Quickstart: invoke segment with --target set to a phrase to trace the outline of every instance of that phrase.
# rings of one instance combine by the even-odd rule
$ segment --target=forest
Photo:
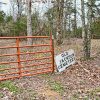
[[[0,0],[0,7],[0,100],[100,100],[100,0]],[[56,56],[62,53],[72,49],[73,49],[75,54],[75,64],[73,64],[61,72],[58,72],[57,67],[55,60]],[[49,68],[52,61],[52,66],[54,66],[53,71],[50,71],[51,73],[45,73],[34,76],[27,75],[30,73],[32,74],[39,73],[38,70],[40,67],[43,72],[42,68],[47,67],[49,72]],[[17,79],[11,80],[6,80],[7,76],[12,77],[12,76],[17,77],[17,74],[22,77]],[[29,66],[31,66],[31,70],[29,71]],[[15,69],[17,65],[19,68]],[[33,38],[27,38],[33,36]],[[48,36],[51,39],[47,39]],[[50,48],[46,47],[50,45]],[[66,60],[64,59],[66,66]],[[23,39],[22,37],[27,37]],[[4,81],[1,81],[3,79],[5,79]],[[61,64],[64,61],[62,60]],[[31,59],[35,59],[34,61]],[[8,10],[7,5],[9,8]],[[13,68],[10,70],[8,69]],[[68,55],[68,53],[65,54]],[[19,70],[19,72],[16,71]]]

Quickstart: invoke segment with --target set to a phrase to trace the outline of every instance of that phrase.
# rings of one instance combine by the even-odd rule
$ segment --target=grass
[[[12,81],[2,81],[4,82],[0,82],[0,88],[3,89],[1,88],[6,88],[11,92],[15,93],[19,93],[20,91],[20,90],[17,86],[16,87]]]
[[[89,95],[88,97],[86,93],[83,98],[83,96],[81,96],[81,94],[76,93],[72,95],[71,100],[90,100],[89,97]]]
[[[0,69],[6,68],[10,67],[5,65],[0,65]],[[0,72],[2,72],[1,70]]]
[[[0,93],[0,98],[2,98],[4,96],[3,93]]]
[[[45,78],[50,78],[50,74],[41,74],[39,75]]]
[[[62,94],[64,91],[64,89],[61,83],[59,82],[54,81],[54,82],[49,81],[49,85],[51,88],[53,90],[57,92]]]
[[[98,92],[100,95],[100,88],[97,88],[89,92],[90,97],[95,98],[98,100],[98,94],[97,96]]]
[[[0,65],[0,69],[11,68],[11,66],[5,65]],[[8,70],[1,70],[0,73],[8,72]]]

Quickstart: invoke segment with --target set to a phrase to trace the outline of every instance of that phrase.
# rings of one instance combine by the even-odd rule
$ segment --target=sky
[[[48,8],[52,7],[51,6],[50,3],[45,3],[45,4],[40,2],[38,3],[34,3],[34,6],[33,7],[37,9],[35,10],[39,10],[39,12],[42,16],[43,14],[47,9]],[[10,8],[11,4],[10,6],[10,0],[0,0],[0,2],[6,3],[6,5],[2,5],[2,7],[0,9],[1,9],[7,14],[9,14],[10,9],[11,7]],[[81,5],[81,0],[77,0],[77,9],[80,14],[81,12],[81,6],[80,3]],[[78,26],[81,26],[82,25],[80,16],[78,14],[77,16],[77,20]],[[37,1],[42,1],[40,0],[34,0]],[[46,0],[48,1],[49,1],[51,0]],[[86,1],[88,0],[84,0]],[[44,0],[44,1],[45,1],[45,0]]]
[[[41,2],[40,3],[34,3],[34,6],[35,8],[40,9],[39,11],[41,12],[46,10],[46,8],[50,7],[51,5],[49,3],[44,4],[44,3],[41,3]],[[5,5],[2,5],[1,9],[3,10],[5,13],[8,13],[10,9],[10,7],[11,5],[10,5],[10,0],[0,0],[1,2],[6,3]],[[41,1],[41,0],[37,0],[37,1]],[[50,0],[47,0],[50,1]],[[48,4],[49,4],[49,7]],[[41,10],[43,10],[41,11]]]
[[[0,0],[1,2],[6,3],[6,5],[2,5],[1,9],[2,7],[2,11],[3,9],[7,14],[9,12],[10,8],[10,2],[9,1],[11,0]],[[34,3],[34,6],[38,8],[38,10],[39,8],[41,12],[41,10],[45,11],[47,7],[50,7],[50,3],[45,4],[41,3]],[[77,0],[77,8],[80,8],[80,0]],[[40,1],[42,0],[37,0]],[[49,1],[51,0],[47,0]]]
[[[10,4],[9,0],[0,0],[2,2],[7,4],[2,5],[1,9],[4,10],[5,13],[8,13],[10,9]]]
[[[45,12],[47,8],[49,8],[51,6],[50,3],[48,3],[44,4],[40,2],[41,3],[34,3],[34,7],[39,10],[39,11],[42,15],[44,11]],[[6,5],[2,5],[1,9],[7,14],[9,14],[11,4],[10,6],[10,0],[0,0],[1,2],[6,3]],[[80,0],[77,0],[77,8],[80,13]],[[82,25],[81,24],[81,20],[79,16],[78,17],[78,26]],[[49,1],[51,0],[47,0]],[[38,1],[39,1],[40,0],[38,0]]]

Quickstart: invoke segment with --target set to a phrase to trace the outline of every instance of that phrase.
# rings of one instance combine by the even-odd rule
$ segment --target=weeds
[[[40,76],[44,77],[45,78],[50,78],[50,74],[41,74]]]
[[[0,65],[0,69],[8,68],[9,66],[4,65]],[[1,70],[0,72],[2,72]]]
[[[49,87],[50,85],[51,89],[57,92],[62,94],[64,91],[64,89],[61,83],[55,82],[49,82]]]
[[[0,82],[0,88],[7,88],[10,92],[17,93],[21,90],[16,86],[14,84],[12,81],[3,81],[5,82]]]
[[[3,93],[0,93],[0,98],[2,98],[4,96]]]

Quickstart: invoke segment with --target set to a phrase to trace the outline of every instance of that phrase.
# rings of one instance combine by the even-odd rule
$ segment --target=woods
[[[100,0],[0,0],[0,100],[100,100]]]
[[[82,36],[79,36],[83,38],[84,47],[83,45],[84,57],[86,59],[90,58],[91,52],[91,37],[95,34],[96,36],[95,29],[96,31],[95,27],[92,27],[94,23],[97,23],[99,22],[100,13],[99,5],[99,1],[94,0],[90,0],[86,1],[85,0],[81,0],[80,5],[81,12],[77,7],[77,1],[75,0],[66,0],[48,1],[41,1],[41,3],[43,3],[44,7],[47,3],[48,4],[52,6],[47,9],[45,7],[46,11],[42,11],[43,13],[43,19],[41,16],[41,12],[39,12],[39,8],[37,11],[37,6],[34,10],[34,7],[35,3],[39,3],[39,1],[25,0],[27,1],[19,0],[14,0],[16,1],[10,0],[11,5],[11,13],[8,15],[7,15],[1,10],[0,16],[1,24],[1,36],[13,36],[28,35],[26,36],[39,35],[36,33],[40,32],[42,35],[44,34],[48,35],[50,32],[50,30],[53,34],[55,36],[57,45],[59,45],[63,43],[63,39],[68,39],[72,37],[78,37],[78,30]],[[27,42],[30,46],[32,43],[32,39],[28,39]],[[78,22],[79,23],[77,18],[78,18],[80,17],[82,24],[81,26],[81,22],[78,26]],[[5,3],[1,2],[0,4],[1,6]],[[80,31],[79,31],[79,27],[82,30]],[[95,19],[99,21],[96,22],[95,21]],[[2,24],[5,24],[3,27]],[[26,29],[27,26],[27,31]],[[87,7],[87,11],[86,9]],[[41,25],[41,29],[40,27]],[[99,26],[98,27],[99,29]]]

